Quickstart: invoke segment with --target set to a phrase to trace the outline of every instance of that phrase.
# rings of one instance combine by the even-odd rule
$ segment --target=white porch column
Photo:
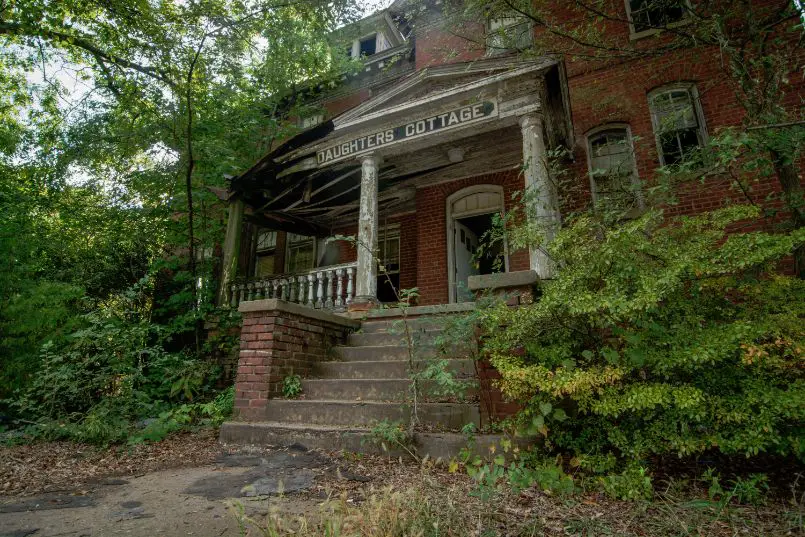
[[[523,141],[523,155],[527,209],[529,220],[545,237],[545,244],[530,247],[530,268],[534,270],[541,279],[548,279],[552,277],[555,269],[554,264],[545,250],[545,246],[552,241],[560,226],[561,220],[557,188],[549,174],[547,166],[547,153],[544,139],[543,120],[539,114],[529,114],[520,118]]]
[[[241,239],[242,223],[244,211],[244,202],[240,199],[235,199],[229,201],[229,208],[226,232],[223,247],[223,254],[221,278],[218,296],[218,304],[221,306],[228,306],[229,287],[232,281],[236,276]]]
[[[378,225],[378,177],[380,158],[374,154],[369,154],[360,157],[362,172],[360,192],[360,203],[358,229],[357,260],[356,289],[353,304],[362,304],[367,306],[377,302],[377,261],[375,257],[377,253]]]

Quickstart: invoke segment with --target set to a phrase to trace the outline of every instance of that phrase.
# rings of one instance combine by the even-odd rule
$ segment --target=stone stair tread
[[[279,446],[301,445],[309,449],[338,450],[407,456],[406,452],[393,450],[387,454],[380,445],[367,440],[371,440],[371,427],[337,425],[303,424],[264,421],[247,423],[230,421],[221,426],[220,439],[225,443],[274,445]],[[466,435],[453,432],[416,432],[414,441],[417,454],[421,457],[427,455],[434,459],[440,458],[445,459],[455,456],[468,445]],[[470,450],[481,456],[489,454],[489,447],[500,442],[502,435],[478,434]],[[521,439],[514,441],[524,448],[529,444]]]

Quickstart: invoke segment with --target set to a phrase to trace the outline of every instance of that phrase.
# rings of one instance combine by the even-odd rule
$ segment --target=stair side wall
[[[269,399],[281,396],[283,380],[287,375],[296,374],[305,377],[311,373],[316,363],[333,359],[332,348],[345,342],[348,335],[359,323],[316,310],[305,311],[307,308],[273,299],[243,303],[240,309],[243,314],[243,322],[236,380],[234,410],[235,418],[244,421],[256,421],[262,419]]]

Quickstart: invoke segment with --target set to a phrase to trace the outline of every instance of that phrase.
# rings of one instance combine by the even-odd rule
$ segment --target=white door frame
[[[446,220],[447,254],[448,282],[449,303],[456,303],[455,274],[455,259],[454,244],[455,220],[458,219],[498,212],[503,213],[505,208],[504,191],[503,186],[490,184],[481,184],[464,188],[448,196],[446,202]],[[494,193],[498,195],[500,202],[497,207],[486,207],[454,214],[453,205],[462,198],[482,192]],[[504,240],[504,271],[509,273],[509,254],[507,241]]]

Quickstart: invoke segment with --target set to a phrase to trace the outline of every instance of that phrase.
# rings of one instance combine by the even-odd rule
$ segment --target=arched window
[[[586,135],[587,143],[588,164],[593,200],[597,206],[604,204],[625,209],[638,208],[642,206],[632,140],[628,125],[620,124],[610,124],[597,128]]]
[[[657,143],[661,165],[671,165],[689,161],[700,157],[699,149],[706,145],[706,134],[705,125],[697,90],[694,84],[684,84],[664,87],[649,93],[649,102],[651,110],[653,126]]]

